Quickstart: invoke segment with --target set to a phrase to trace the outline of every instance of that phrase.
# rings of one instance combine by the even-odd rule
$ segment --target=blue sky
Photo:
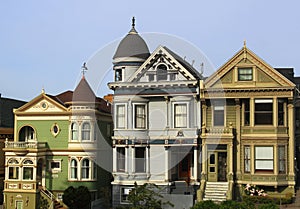
[[[199,48],[216,68],[220,67],[243,46],[244,39],[246,39],[248,47],[273,67],[294,67],[297,75],[300,75],[300,14],[298,10],[300,5],[297,0],[284,1],[270,0],[261,1],[257,0],[245,1],[238,0],[216,1],[189,0],[183,1],[135,1],[67,0],[46,0],[40,1],[36,0],[18,1],[1,1],[0,25],[1,29],[0,36],[0,92],[3,97],[15,98],[28,101],[39,95],[43,87],[47,93],[55,95],[66,90],[73,90],[81,76],[80,70],[82,63],[91,59],[95,53],[125,36],[130,29],[132,15],[136,17],[136,27],[139,33],[160,33],[173,35],[186,40]],[[100,96],[104,93],[96,90]]]

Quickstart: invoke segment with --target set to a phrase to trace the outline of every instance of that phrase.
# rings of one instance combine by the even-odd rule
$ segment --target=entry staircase
[[[219,202],[226,201],[227,197],[227,193],[229,186],[228,182],[206,182],[206,186],[205,188],[203,200],[211,200],[214,202]]]
[[[47,209],[65,209],[68,208],[64,206],[63,203],[59,202],[53,193],[45,188],[46,187],[40,187],[40,191],[42,196],[47,200],[49,204],[49,208]]]

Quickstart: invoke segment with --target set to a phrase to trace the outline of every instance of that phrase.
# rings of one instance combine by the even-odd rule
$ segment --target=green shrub
[[[266,204],[258,205],[257,209],[279,209],[279,206],[274,203],[270,203]]]
[[[191,209],[219,209],[219,205],[218,205],[212,201],[210,200],[206,201],[202,201],[195,204]]]
[[[219,208],[222,209],[249,209],[245,206],[247,205],[242,204],[241,202],[237,202],[232,200],[226,200],[228,201],[224,201],[221,203]]]

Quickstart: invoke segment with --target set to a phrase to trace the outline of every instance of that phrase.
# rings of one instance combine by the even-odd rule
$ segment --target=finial
[[[135,17],[133,15],[132,20],[132,26],[134,29],[135,25]]]
[[[84,62],[82,68],[81,66],[82,72],[83,77],[84,77],[85,71],[89,70],[88,69],[86,65],[86,62]]]
[[[244,39],[244,48],[246,48],[246,39]]]
[[[135,18],[133,15],[132,20],[132,29],[128,32],[131,34],[136,34],[137,32],[135,29]]]
[[[43,86],[42,90],[42,94],[45,94],[45,90]]]

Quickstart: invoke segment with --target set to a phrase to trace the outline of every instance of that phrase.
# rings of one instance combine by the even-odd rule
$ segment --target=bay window
[[[126,117],[125,105],[116,105],[116,128],[119,129],[124,129],[125,127],[126,122],[125,117],[126,119],[125,115]]]
[[[146,172],[146,147],[136,147],[135,150],[135,172],[139,173],[143,173]]]

